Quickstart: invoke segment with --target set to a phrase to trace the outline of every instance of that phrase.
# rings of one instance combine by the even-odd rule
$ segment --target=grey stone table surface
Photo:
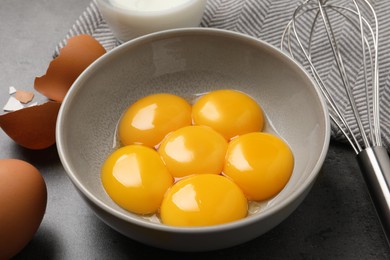
[[[48,191],[48,202],[46,212],[40,227],[30,243],[17,255],[14,259],[142,259],[155,256],[161,259],[169,258],[176,259],[339,259],[390,259],[390,250],[382,231],[362,178],[353,152],[349,146],[331,141],[329,152],[320,175],[307,197],[297,210],[278,226],[264,235],[244,244],[223,250],[200,253],[182,253],[166,251],[149,247],[124,237],[101,222],[81,199],[67,177],[58,157],[55,145],[45,150],[33,151],[23,148],[14,143],[4,132],[0,130],[0,158],[16,158],[24,160],[37,167],[44,177]],[[18,89],[33,91],[33,82],[36,77],[44,74],[51,59],[55,46],[66,34],[74,22],[88,5],[90,0],[0,0],[0,102],[1,108],[8,99],[8,86],[14,86]],[[43,98],[35,91],[37,101]]]

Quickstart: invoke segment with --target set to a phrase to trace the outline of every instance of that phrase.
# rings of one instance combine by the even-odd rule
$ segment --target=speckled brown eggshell
[[[31,240],[37,231],[43,219],[45,213],[47,201],[47,191],[45,182],[39,171],[31,164],[21,160],[15,159],[0,159],[0,251],[0,259],[10,259],[22,250]]]
[[[18,144],[26,148],[36,150],[44,149],[49,147],[55,143],[55,131],[57,116],[61,103],[57,102],[49,101],[44,104],[30,107],[0,115],[0,126],[5,133]]]
[[[62,102],[68,90],[79,75],[95,60],[106,52],[106,51],[98,41],[89,35],[82,34],[68,39],[67,45],[62,48],[59,55],[51,61],[45,75],[35,78],[34,85],[35,89],[50,99],[55,101]]]

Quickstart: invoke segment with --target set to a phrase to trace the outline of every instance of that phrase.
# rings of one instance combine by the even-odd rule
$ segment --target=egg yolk
[[[293,154],[287,144],[281,139],[274,135],[266,133],[255,132],[240,136],[232,140],[229,144],[223,173],[231,178],[243,191],[250,200],[261,201],[271,198],[282,190],[289,180],[293,170],[294,162]]]
[[[193,106],[192,115],[194,124],[199,125],[207,125],[219,132],[228,140],[236,136],[255,131],[262,131],[264,123],[263,111],[256,101],[246,94],[235,90],[216,90],[208,93],[198,99]]]
[[[118,136],[122,146],[110,154],[102,166],[101,175],[102,184],[107,193],[116,204],[130,212],[143,215],[156,214],[163,224],[174,226],[208,226],[222,224],[238,220],[248,215],[248,201],[264,201],[272,198],[284,188],[291,177],[294,165],[294,157],[287,143],[276,135],[262,132],[265,122],[265,118],[262,109],[257,102],[248,95],[240,91],[223,89],[210,92],[203,95],[191,106],[186,100],[179,96],[165,93],[150,95],[140,99],[126,109],[118,124]]]
[[[167,192],[162,203],[160,211],[160,215],[162,223],[174,226],[206,226],[227,223],[244,218],[247,214],[248,207],[246,198],[241,189],[232,181],[224,176],[211,174],[203,174],[199,175],[193,175],[182,179],[175,183]]]
[[[166,165],[170,173],[175,177],[183,177],[192,174],[201,174],[205,173],[214,174],[220,174],[222,171],[228,143],[223,136],[211,128],[206,126],[188,126],[179,129],[169,134],[163,141],[159,147],[158,151]]]
[[[163,199],[164,194],[173,183],[173,178],[168,171],[158,153],[151,148],[140,145],[129,145],[118,149],[108,156],[102,167],[101,177],[103,185],[108,195],[121,207],[131,212],[141,214],[148,214],[155,213],[160,206]]]
[[[151,147],[157,146],[168,133],[184,126],[190,125],[192,124],[191,111],[191,105],[184,99],[176,95],[165,93],[160,93],[147,96],[138,100],[127,109],[120,120],[118,130],[119,139],[123,145],[138,144],[142,144]]]

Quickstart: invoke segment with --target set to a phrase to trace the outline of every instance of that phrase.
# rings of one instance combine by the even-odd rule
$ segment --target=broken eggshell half
[[[58,113],[61,103],[52,101],[49,101],[41,105],[29,107],[5,114],[0,116],[0,126],[6,134],[18,144],[26,148],[37,150],[47,148],[55,143],[55,127]]]
[[[59,55],[51,61],[45,75],[36,78],[34,84],[34,88],[50,100],[40,105],[23,108],[15,111],[0,115],[0,126],[6,134],[18,144],[26,148],[36,150],[44,149],[52,146],[55,142],[55,130],[57,117],[61,103],[72,84],[83,71],[94,61],[106,52],[102,45],[95,39],[92,36],[83,34],[69,38],[66,45],[60,51]]]
[[[45,75],[35,78],[34,84],[34,88],[48,98],[55,101],[62,102],[68,90],[79,75],[95,60],[106,52],[102,45],[95,39],[92,36],[83,34],[68,39],[67,45],[62,48],[59,54],[50,64]]]

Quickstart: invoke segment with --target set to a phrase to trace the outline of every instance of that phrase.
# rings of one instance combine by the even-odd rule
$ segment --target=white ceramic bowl
[[[194,28],[170,30],[151,34],[128,42],[105,54],[84,71],[69,90],[59,112],[56,133],[58,152],[63,165],[70,179],[79,193],[100,219],[117,231],[137,241],[160,248],[181,251],[205,251],[225,248],[243,243],[261,235],[274,227],[290,215],[307,195],[319,172],[327,153],[330,135],[329,119],[325,103],[308,74],[296,63],[277,49],[257,39],[237,33],[216,29]],[[236,222],[214,226],[190,228],[179,228],[151,222],[135,214],[127,212],[112,201],[103,188],[100,178],[100,169],[108,154],[113,151],[116,126],[123,112],[130,104],[144,95],[160,92],[167,92],[180,95],[191,100],[194,94],[225,88],[233,88],[246,92],[258,101],[264,109],[268,119],[266,131],[275,131],[289,143],[295,158],[295,164],[292,176],[286,187],[274,198],[266,203],[261,211]]]

